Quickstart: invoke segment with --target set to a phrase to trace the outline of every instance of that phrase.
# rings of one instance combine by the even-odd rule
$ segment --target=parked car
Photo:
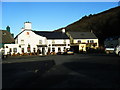
[[[67,55],[74,55],[74,52],[72,50],[68,50],[70,51],[67,51]]]
[[[107,54],[114,53],[114,49],[116,48],[111,47],[109,48],[105,48],[105,51]]]
[[[62,54],[64,55],[74,55],[74,51],[71,49],[67,49],[69,50],[65,50],[67,51]]]

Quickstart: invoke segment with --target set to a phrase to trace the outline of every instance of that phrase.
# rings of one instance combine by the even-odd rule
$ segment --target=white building
[[[12,53],[21,53],[19,54],[26,53],[35,53],[39,51],[40,52],[42,53],[40,54],[46,55],[47,53],[56,52],[54,53],[60,52],[64,52],[64,49],[70,48],[70,42],[69,37],[64,33],[60,32],[56,32],[40,31],[36,31],[32,30],[31,26],[32,28],[31,22],[25,22],[24,24],[24,28],[22,28],[22,30],[15,38],[15,44],[7,44],[3,45],[5,46],[6,55],[8,53],[14,54]]]

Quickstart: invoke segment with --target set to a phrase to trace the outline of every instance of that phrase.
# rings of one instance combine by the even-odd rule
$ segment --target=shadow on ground
[[[119,64],[118,66],[110,64],[100,64],[94,63],[78,62],[68,62],[64,63],[62,65],[56,66],[56,71],[52,71],[46,75],[39,77],[36,81],[36,82],[31,84],[30,87],[33,88],[120,88],[120,84],[119,69]]]
[[[55,65],[55,64],[54,60],[47,60],[45,61],[37,61],[31,62],[15,63],[7,63],[2,65],[2,72],[3,70],[2,74],[3,78],[2,76],[2,86],[3,90],[5,88],[21,88],[28,87],[32,81],[33,82],[35,80],[48,70]]]
[[[69,60],[65,59],[65,61],[64,62],[56,58],[55,58],[56,60],[37,61],[31,62],[17,63],[3,64],[3,88],[119,88],[120,90],[120,63],[118,57],[114,57],[114,58],[106,56],[104,57],[99,56],[89,57],[83,55],[83,57],[81,54],[80,58],[75,58],[77,59],[72,58]],[[58,62],[63,62],[59,64],[55,64]],[[58,58],[62,59],[59,57],[58,57]]]

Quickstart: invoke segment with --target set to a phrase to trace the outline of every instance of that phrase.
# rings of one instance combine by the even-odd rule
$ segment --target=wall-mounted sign
[[[29,32],[25,33],[28,35],[29,35]]]

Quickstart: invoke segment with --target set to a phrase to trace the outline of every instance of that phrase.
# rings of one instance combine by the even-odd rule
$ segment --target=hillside
[[[88,31],[87,32],[92,30],[99,39],[101,46],[103,43],[104,39],[108,37],[120,35],[120,6],[118,7],[116,7],[100,13],[92,15],[90,14],[89,16],[85,16],[83,17],[79,20],[65,27],[63,27],[67,30],[65,31],[73,31],[78,32],[83,31],[81,32],[85,31],[84,32]],[[54,31],[59,31],[63,28],[60,28],[60,29]]]

